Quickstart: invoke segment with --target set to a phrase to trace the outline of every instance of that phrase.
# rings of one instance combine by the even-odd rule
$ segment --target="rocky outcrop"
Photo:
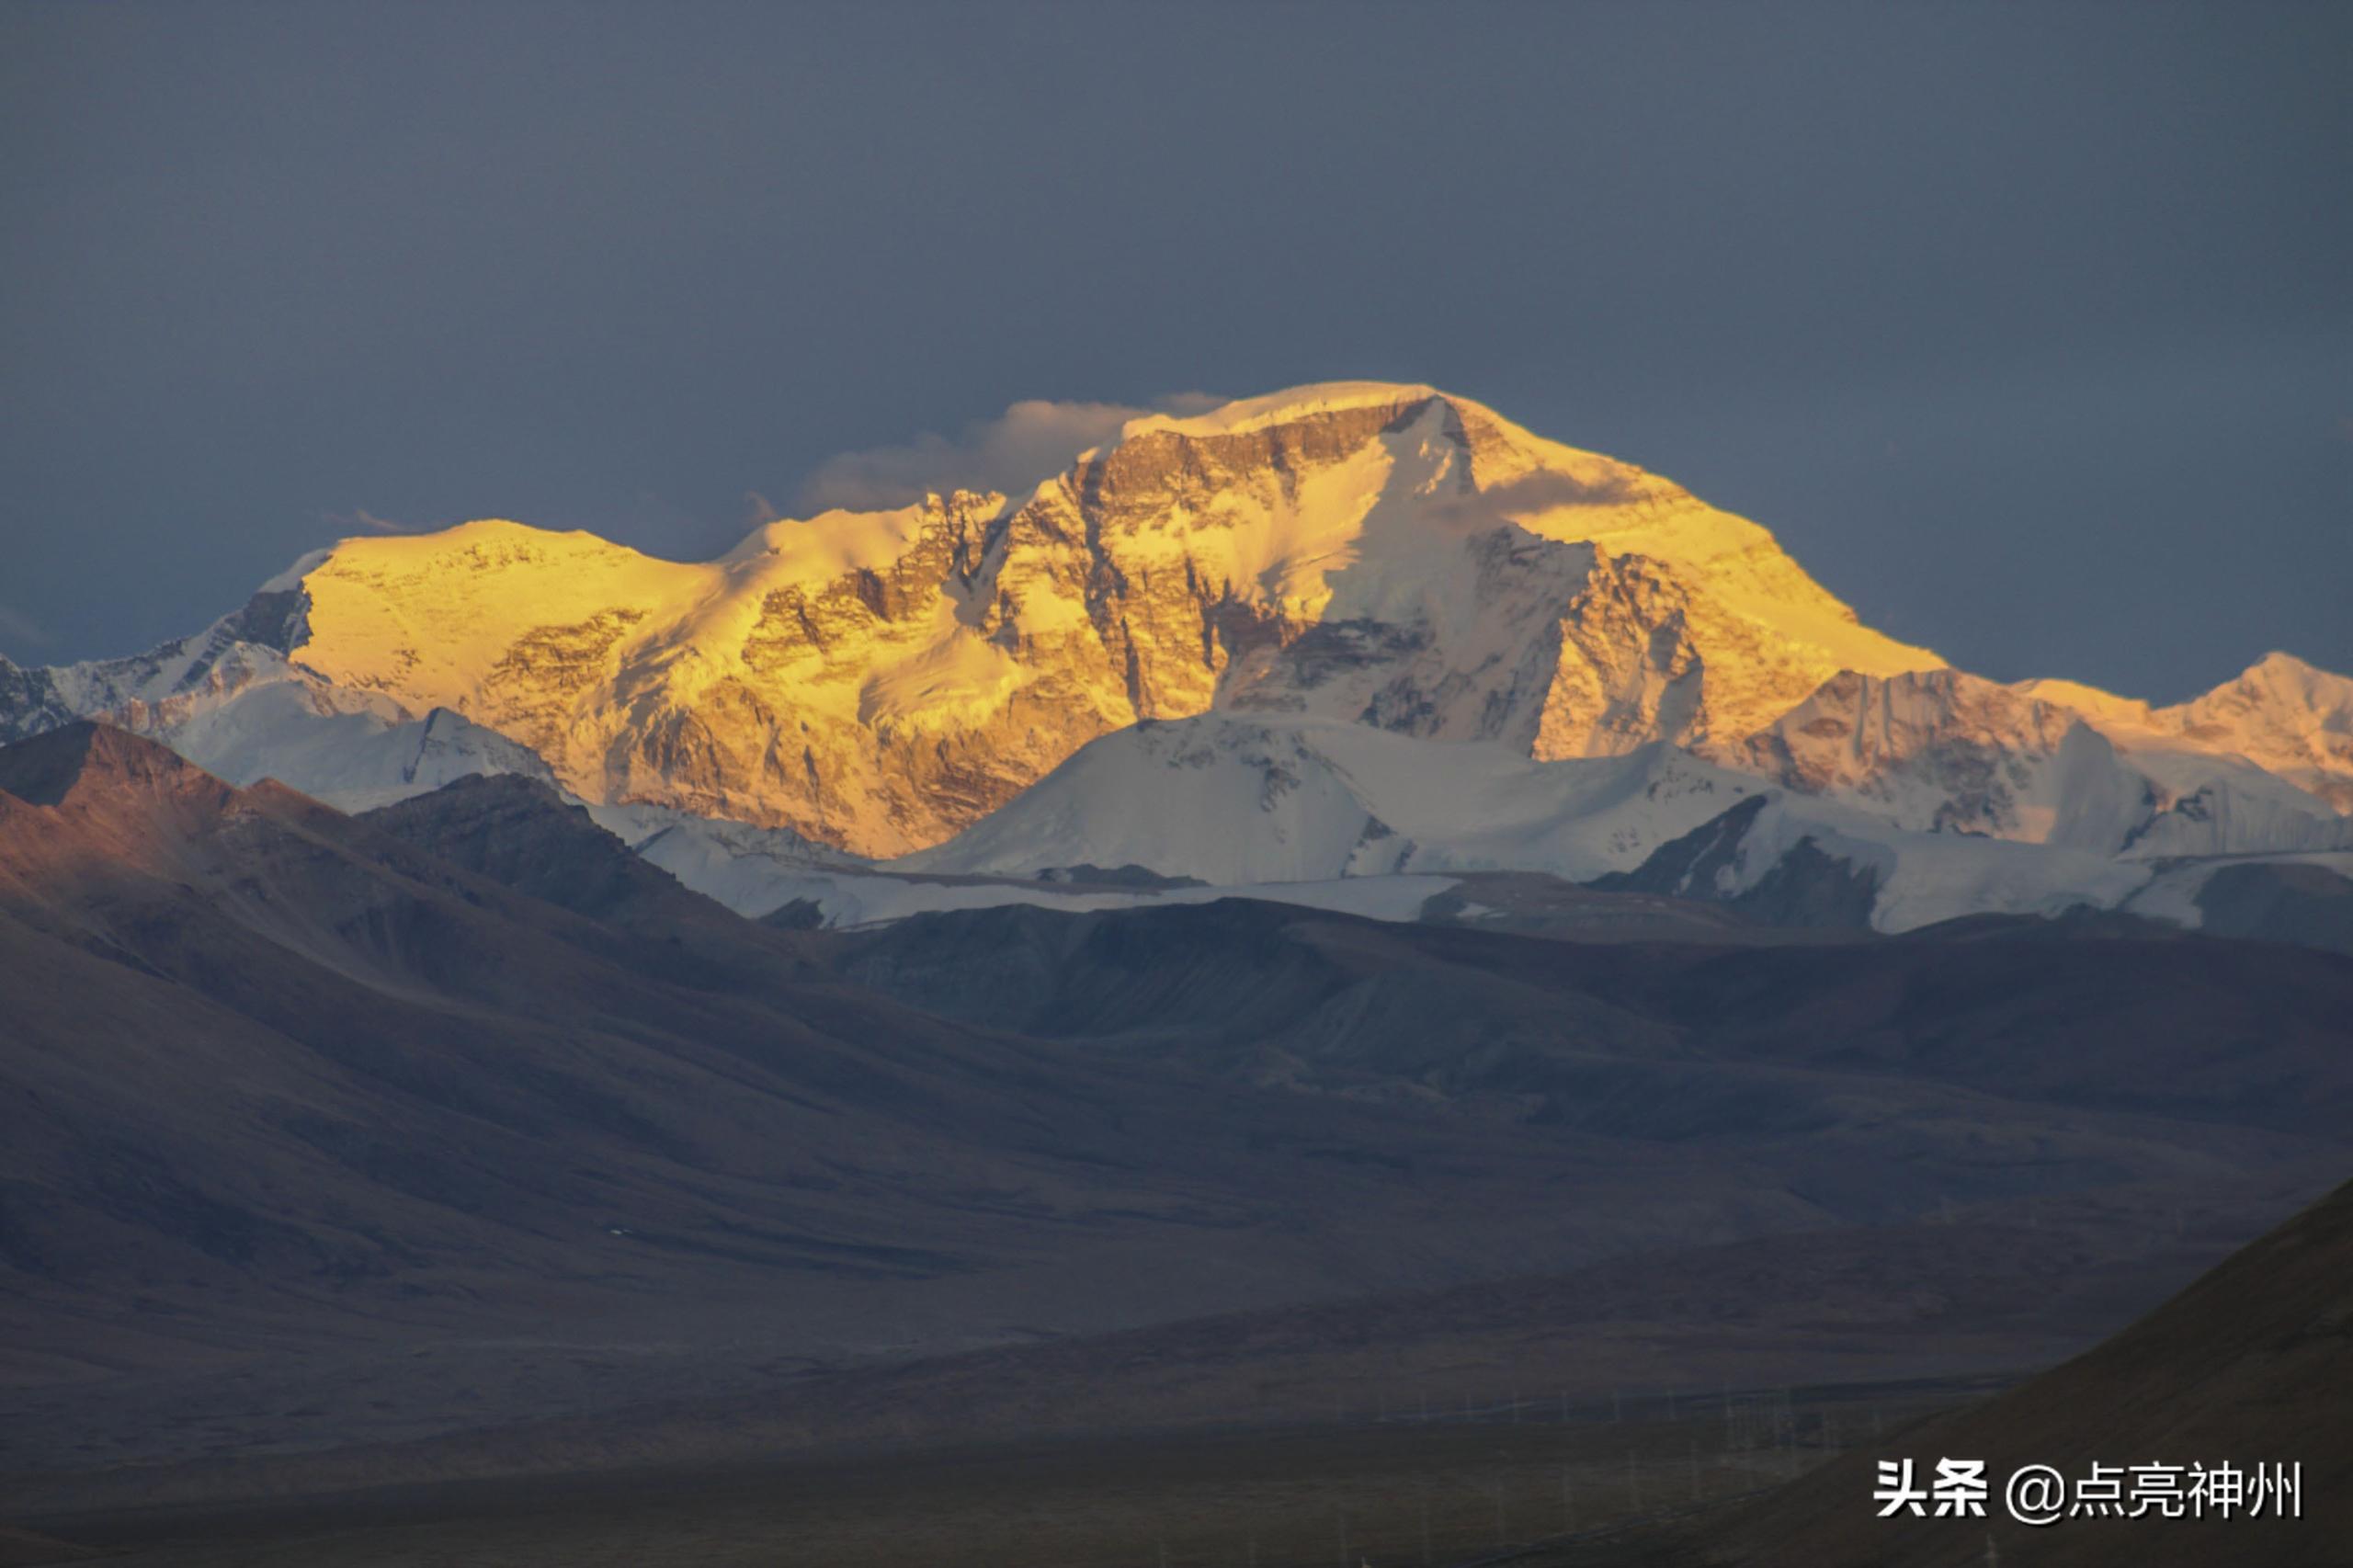
[[[60,696],[51,672],[44,668],[25,669],[0,654],[0,744],[26,738],[72,722],[78,715]]]
[[[2328,732],[2312,718],[2309,693],[2336,679],[2301,665],[2313,680],[2266,679],[2278,655],[2215,693],[2176,709],[2154,710],[2056,682],[2005,686],[1946,668],[1877,678],[1843,671],[1763,730],[1714,752],[1721,760],[1799,791],[1847,801],[1907,830],[1972,834],[2109,854],[2149,856],[2339,848],[2353,841],[2353,825],[2337,813],[2330,796],[2347,782],[2329,771]]]
[[[2026,820],[2038,804],[2037,781],[2081,722],[2075,711],[1960,672],[1942,669],[1879,679],[1842,671],[1765,729],[1727,748],[1727,761],[1809,794],[1840,792],[1870,803],[1907,828],[2042,837],[2050,824]]]

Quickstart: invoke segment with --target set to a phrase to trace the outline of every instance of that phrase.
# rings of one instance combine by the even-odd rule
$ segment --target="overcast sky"
[[[129,652],[204,625],[304,550],[347,533],[503,515],[699,557],[805,498],[928,466],[1011,464],[1106,415],[1022,402],[1130,405],[1352,376],[1427,381],[1482,400],[1543,434],[1641,462],[1763,524],[1869,622],[1990,676],[2065,675],[2163,700],[2216,683],[2274,646],[2353,669],[2353,6],[1967,6],[911,5],[850,6],[13,6],[0,15],[0,651],[27,663]]]

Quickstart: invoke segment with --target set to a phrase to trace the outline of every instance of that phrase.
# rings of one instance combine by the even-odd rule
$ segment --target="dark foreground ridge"
[[[1201,1463],[1255,1498],[1199,1561],[1297,1522],[1302,1494],[1405,1540],[1424,1477],[1442,1540],[1535,1540],[1539,1517],[1632,1509],[1677,1463],[1687,1501],[1780,1481],[1901,1402],[1776,1390],[1937,1385],[2014,1374],[2080,1350],[2340,1176],[2353,1150],[2353,960],[2304,949],[2033,923],[1800,939],[1658,894],[1508,888],[1525,931],[1369,920],[1243,901],[1073,915],[1017,907],[921,917],[865,934],[778,930],[687,892],[540,785],[480,778],[358,819],[270,783],[237,790],[147,741],[85,725],[0,750],[0,983],[6,983],[0,1154],[0,1517],[53,1537],[134,1507],[222,1512],[387,1488],[651,1472],[690,1478],[874,1457],[900,1509],[973,1443],[1017,1446],[1040,1507],[1076,1443],[1225,1446]],[[1548,1422],[1565,1449],[1518,1448],[1502,1481],[1417,1444],[1457,1418],[1468,1431]],[[132,1562],[305,1562],[203,1539],[148,1534]],[[1170,1517],[1158,1493],[1097,1533],[1128,1562]],[[647,1516],[641,1561],[676,1561],[676,1517]],[[446,1519],[432,1550],[480,1554]]]
[[[1688,1540],[1688,1562],[1775,1568],[1919,1568],[1994,1561],[2073,1568],[2200,1568],[2230,1562],[2277,1568],[2336,1568],[2353,1540],[2353,1421],[2347,1416],[2346,1390],[2353,1385],[2353,1184],[2347,1185],[2231,1257],[2145,1318],[2088,1352],[1990,1400],[1926,1422],[1885,1444],[1832,1463]],[[1879,1460],[1909,1458],[1928,1476],[1940,1457],[1982,1458],[1995,1478],[2035,1463],[2080,1478],[2094,1465],[2302,1463],[2302,1517],[2136,1518],[2072,1518],[2032,1529],[2006,1517],[1997,1494],[1984,1521],[1878,1517],[1870,1500]]]

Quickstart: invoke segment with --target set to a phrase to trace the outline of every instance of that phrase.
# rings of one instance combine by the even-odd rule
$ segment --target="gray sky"
[[[858,7],[9,6],[0,19],[0,648],[27,662],[129,652],[203,625],[303,550],[346,533],[498,514],[699,556],[858,466],[827,460],[918,438],[1017,451],[1085,411],[983,425],[1023,399],[1132,403],[1354,376],[1427,381],[1480,399],[1543,434],[1642,462],[1764,524],[1868,621],[1995,677],[2060,674],[2165,700],[2211,685],[2276,645],[2353,671],[2353,6],[1904,6],[958,5],[892,4]]]

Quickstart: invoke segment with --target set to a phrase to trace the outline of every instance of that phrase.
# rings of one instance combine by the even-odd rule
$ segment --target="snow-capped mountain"
[[[299,634],[300,597],[267,586],[245,608],[201,632],[135,657],[27,671],[0,657],[0,742],[19,739],[83,718],[100,719],[162,742],[204,768],[240,787],[268,776],[346,811],[362,811],[478,773],[519,773],[553,782],[552,771],[529,747],[444,708],[416,712],[381,694],[338,686],[292,661],[278,644]]]
[[[2078,709],[2087,720],[2122,744],[2140,751],[2176,750],[2237,756],[2327,801],[2338,812],[2353,812],[2353,678],[2324,671],[2285,653],[2272,652],[2236,678],[2185,703],[2157,709],[2063,681],[2024,682],[2018,690]]]
[[[963,493],[901,510],[772,523],[713,562],[664,562],[591,537],[481,521],[436,535],[354,539],[290,573],[263,641],[344,690],[383,696],[412,715],[444,707],[532,747],[585,800],[644,800],[792,830],[862,854],[895,854],[938,842],[1001,805],[1088,740],[1132,722],[1226,708],[1336,718],[1436,739],[1495,741],[1539,759],[1624,752],[1656,739],[1698,743],[1748,734],[1844,668],[1881,675],[1938,665],[1935,656],[1866,630],[1757,528],[1637,468],[1540,439],[1475,403],[1421,387],[1346,383],[1239,403],[1195,419],[1142,418],[1019,504]]]
[[[2161,859],[2353,848],[2353,682],[2276,653],[2204,698],[2162,709],[2056,679],[2001,686],[1865,627],[1755,526],[1635,466],[1541,439],[1474,402],[1422,386],[1351,382],[1299,389],[1190,416],[1141,417],[1022,499],[961,492],[900,509],[769,523],[714,562],[666,562],[590,536],[483,520],[432,535],[358,538],[302,560],[205,632],[133,658],[31,671],[0,662],[0,739],[91,715],[155,736],[238,783],[268,774],[343,806],[376,805],[471,771],[532,771],[555,779],[644,854],[740,904],[888,856],[923,876],[1131,865],[1223,884],[1509,866],[1580,878],[1627,873],[1748,799],[1709,876],[1717,894],[1755,888],[1801,844],[1871,881],[1878,919],[2130,897]]]
[[[1722,751],[1725,761],[1797,791],[1855,803],[1908,830],[1957,832],[2110,854],[2183,855],[2347,847],[2349,824],[2326,797],[2256,764],[2247,751],[2298,759],[2293,776],[2340,792],[2353,778],[2326,772],[2320,722],[2298,728],[2286,702],[2241,709],[2263,721],[2240,726],[2193,723],[2185,716],[2227,693],[2266,689],[2265,672],[2292,661],[2277,654],[2214,696],[2162,711],[2049,681],[2007,687],[1949,669],[1876,677],[1844,672],[1761,731]],[[2314,736],[2291,752],[2281,736]]]

